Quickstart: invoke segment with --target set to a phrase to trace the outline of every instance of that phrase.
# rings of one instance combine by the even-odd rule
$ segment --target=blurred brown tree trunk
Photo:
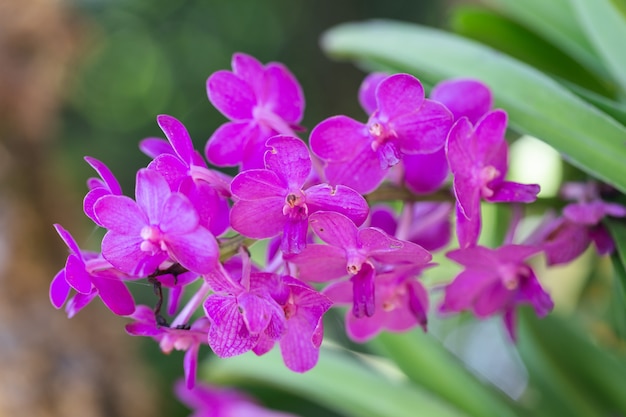
[[[49,154],[55,123],[63,97],[63,87],[71,72],[77,54],[82,27],[77,18],[60,0],[0,0],[0,416],[149,416],[156,416],[155,393],[145,384],[147,371],[138,364],[132,346],[138,345],[123,333],[123,323],[100,305],[93,305],[70,321],[62,311],[55,311],[48,299],[48,287],[53,276],[62,267],[67,251],[51,225],[56,221],[80,235],[80,196],[71,193],[55,173]]]

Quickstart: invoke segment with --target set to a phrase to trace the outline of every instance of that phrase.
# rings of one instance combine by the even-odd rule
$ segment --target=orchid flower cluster
[[[65,267],[54,277],[50,289],[51,304],[73,316],[97,297],[115,314],[129,317],[128,334],[155,338],[164,352],[183,349],[186,387],[194,387],[200,345],[208,345],[217,356],[225,358],[251,351],[261,356],[278,344],[287,368],[301,373],[315,367],[323,337],[323,316],[332,306],[347,306],[346,329],[353,341],[365,342],[383,330],[401,332],[418,326],[426,330],[430,312],[429,291],[421,280],[424,271],[435,266],[431,254],[442,251],[463,270],[440,290],[443,294],[436,311],[448,314],[470,311],[480,319],[500,315],[512,340],[516,340],[515,315],[519,304],[529,304],[540,318],[550,312],[554,305],[527,261],[542,252],[550,266],[572,261],[594,241],[600,253],[612,251],[612,241],[600,223],[605,216],[626,217],[626,207],[603,201],[599,184],[565,184],[564,196],[573,201],[558,215],[552,215],[522,242],[515,236],[524,204],[535,202],[540,186],[508,181],[507,113],[494,107],[490,89],[475,79],[450,79],[435,85],[427,99],[423,85],[413,75],[373,73],[365,78],[357,97],[369,118],[363,122],[340,114],[324,120],[310,131],[308,143],[301,139],[304,95],[294,75],[280,63],[265,64],[239,52],[232,58],[232,71],[221,70],[211,75],[206,83],[209,100],[228,120],[208,140],[203,154],[196,150],[184,125],[172,116],[160,115],[156,120],[166,139],[145,138],[139,148],[153,160],[137,173],[134,199],[123,194],[119,182],[103,162],[87,156],[86,160],[99,176],[89,180],[83,211],[96,225],[106,230],[99,254],[82,249],[61,225],[54,226],[70,251]],[[500,247],[480,246],[481,204],[510,203],[513,212],[511,227]],[[126,283],[146,278],[157,294],[155,306],[136,305]],[[239,167],[239,172],[233,179],[215,167]],[[252,259],[249,248],[263,252],[262,259]],[[454,232],[459,245],[450,242]]]

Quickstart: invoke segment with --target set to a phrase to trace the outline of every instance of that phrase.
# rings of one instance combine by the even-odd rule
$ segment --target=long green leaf
[[[606,78],[610,74],[602,63],[599,56],[580,25],[570,0],[485,0],[506,14],[543,37],[567,53],[587,68],[602,78]]]
[[[547,76],[527,65],[475,42],[438,30],[412,24],[389,21],[372,21],[368,22],[343,24],[325,33],[322,44],[327,53],[335,57],[383,65],[414,74],[430,83],[453,77],[473,77],[483,80],[492,88],[497,105],[508,111],[511,126],[519,132],[537,137],[557,149],[567,160],[594,176],[626,193],[626,128],[607,115],[575,95]]]
[[[579,19],[588,37],[613,77],[621,87],[623,92],[626,92],[626,39],[626,20],[617,7],[609,0],[572,0],[572,3]]]
[[[320,360],[314,369],[304,374],[299,374],[288,370],[284,365],[277,349],[261,357],[250,354],[218,361],[211,361],[207,367],[205,375],[209,380],[220,383],[255,382],[275,387],[320,403],[328,408],[350,417],[412,417],[419,416],[462,417],[467,415],[445,403],[432,394],[416,386],[376,371],[365,363],[356,361],[353,355],[322,347]]]
[[[487,385],[468,372],[462,363],[450,353],[436,340],[429,334],[424,333],[420,330],[401,334],[382,333],[370,343],[374,348],[389,358],[413,381],[419,385],[429,389],[475,417],[483,416],[487,417],[496,415],[502,417],[523,415],[518,406],[494,388]]]

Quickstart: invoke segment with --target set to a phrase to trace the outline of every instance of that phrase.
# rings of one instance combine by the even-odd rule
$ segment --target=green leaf
[[[519,132],[537,137],[552,146],[562,154],[564,158],[593,176],[612,185],[621,191],[626,193],[626,128],[607,115],[578,97],[546,75],[527,65],[483,45],[439,30],[406,23],[387,21],[371,21],[368,22],[344,24],[332,29],[325,34],[322,45],[328,54],[338,58],[357,60],[365,64],[382,65],[413,74],[432,84],[447,78],[458,77],[474,77],[482,80],[492,88],[497,106],[504,108],[509,114],[510,126]]]
[[[358,361],[355,355],[323,347],[320,353],[320,360],[314,369],[303,374],[295,373],[287,369],[282,362],[279,350],[275,349],[264,356],[258,357],[250,353],[237,357],[209,362],[203,375],[213,382],[235,384],[239,382],[255,382],[281,389],[317,402],[346,416],[357,417],[413,417],[419,415],[445,417],[459,417],[468,416],[442,401],[434,395],[399,378],[397,373],[395,378],[377,370],[364,361]]]
[[[473,7],[455,7],[450,22],[452,30],[460,35],[483,43],[531,65],[540,70],[564,79],[600,94],[610,96],[612,92],[605,82],[601,80],[569,56],[533,32],[511,19],[486,9]]]
[[[430,390],[474,417],[485,416],[498,416],[502,417],[524,415],[518,409],[517,405],[504,396],[502,392],[480,381],[465,369],[464,365],[430,335],[419,330],[400,334],[382,333],[369,344],[375,349],[393,361],[413,382]]]
[[[588,39],[580,25],[570,0],[485,0],[490,4],[544,38],[567,53],[584,66],[602,79],[610,75],[593,46]]]
[[[626,46],[624,43],[626,40],[626,19],[610,0],[572,0],[572,3],[584,30],[598,54],[613,77],[621,87],[622,91],[626,92]]]
[[[522,309],[520,317],[519,351],[529,371],[532,380],[541,380],[540,389],[547,389],[560,406],[569,409],[565,414],[562,410],[558,415],[566,415],[586,417],[593,416],[622,415],[626,414],[626,397],[623,390],[626,385],[626,365],[615,357],[592,342],[588,336],[569,322],[552,315],[539,320],[531,309]]]

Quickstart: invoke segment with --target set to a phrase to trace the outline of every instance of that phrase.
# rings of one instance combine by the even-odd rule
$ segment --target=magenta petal
[[[412,281],[407,284],[408,300],[408,304],[409,310],[417,321],[424,331],[426,331],[427,325],[428,299],[428,293],[422,284],[418,281]],[[396,330],[402,330],[402,328],[396,328]],[[393,323],[390,328],[394,328]]]
[[[208,341],[209,345],[216,355],[223,358],[242,354],[252,349],[258,340],[258,336],[251,335],[247,329],[241,314],[239,312],[237,304],[233,297],[225,297],[214,295],[207,298],[204,304],[204,308],[207,315],[211,322],[208,335]]]
[[[588,226],[573,223],[562,218],[556,222],[551,231],[547,240],[541,243],[543,250],[545,251],[547,264],[549,266],[569,263],[583,253],[587,248],[591,242]]]
[[[162,232],[166,234],[182,234],[190,232],[197,228],[199,224],[199,216],[192,204],[183,194],[177,193],[172,193],[165,201],[163,205],[162,217],[159,220],[159,227]]]
[[[485,84],[478,80],[466,78],[460,78],[446,80],[439,83],[431,90],[430,99],[441,102],[453,113],[455,121],[464,116],[469,119],[470,123],[474,124],[485,114],[490,110],[493,104],[493,98],[490,90]]]
[[[279,116],[285,121],[290,124],[296,124],[300,122],[303,116],[305,103],[302,89],[293,74],[284,66],[278,63],[269,63],[266,67],[265,77],[264,78],[267,96],[263,98],[265,105],[269,105],[273,113]]]
[[[456,232],[459,243],[461,249],[467,248],[477,245],[481,230],[481,225],[480,206],[478,203],[478,209],[475,209],[470,220],[463,213],[458,203],[456,206]]]
[[[296,265],[298,268],[300,278],[306,281],[317,282],[324,282],[347,275],[347,265],[346,256],[344,250],[333,246],[314,244],[308,244],[306,248],[299,254],[287,254],[284,256],[285,260]]]
[[[84,212],[92,221],[98,225],[102,224],[97,217],[94,210],[94,206],[98,199],[106,195],[111,195],[110,191],[104,187],[100,187],[91,189],[85,196],[83,200],[83,208]]]
[[[159,265],[168,258],[166,252],[159,252],[153,255],[141,250],[141,244],[144,240],[138,235],[124,235],[110,230],[104,237],[102,243],[102,256],[115,267],[120,270],[134,276],[146,276],[154,272]]]
[[[499,278],[495,275],[495,271],[491,274],[483,271],[465,270],[456,277],[453,282],[446,286],[444,300],[440,307],[441,312],[459,312],[467,309],[471,309],[474,301],[486,287],[490,285],[495,281],[499,281]]]
[[[288,191],[285,184],[275,172],[265,169],[254,169],[241,172],[235,177],[231,184],[231,191],[234,196],[241,200],[247,200],[256,201],[271,198],[280,198],[283,204]]]
[[[106,184],[111,193],[115,195],[121,195],[122,191],[121,187],[119,183],[113,174],[107,166],[102,162],[94,158],[86,156],[84,158],[90,166],[95,169],[98,174]]]
[[[424,99],[424,91],[420,82],[414,77],[408,74],[396,74],[388,77],[380,82],[376,90],[376,95],[378,106],[378,117],[386,116],[386,118],[391,119],[400,114],[412,112],[420,108]]]
[[[432,255],[420,246],[414,243],[393,238],[382,231],[374,228],[366,228],[358,231],[358,238],[361,247],[368,251],[369,256],[378,261],[391,264],[408,263],[419,265],[424,265],[432,260]]]
[[[260,91],[263,84],[264,74],[265,70],[263,65],[258,60],[251,56],[243,53],[235,53],[232,58],[231,65],[234,73],[240,78],[254,88],[259,87]]]
[[[245,121],[246,122],[229,122],[221,125],[213,134],[209,139],[205,148],[205,155],[210,162],[218,166],[234,166],[240,164],[243,158],[243,151],[244,145],[249,139],[258,137],[259,133],[257,123]]]
[[[360,271],[351,278],[353,285],[353,306],[352,313],[357,318],[366,316],[371,317],[375,311],[375,283],[374,279],[375,275],[375,271],[370,263],[366,262],[361,267]]]
[[[501,110],[494,110],[483,117],[475,126],[475,135],[477,139],[475,143],[476,154],[480,160],[486,161],[490,161],[490,156],[499,149],[500,145],[504,142],[504,136],[506,131],[507,121],[507,115],[505,111]]]
[[[150,224],[158,224],[162,216],[163,205],[167,198],[172,194],[169,186],[165,179],[161,174],[154,170],[148,169],[141,169],[137,172],[136,187],[135,191],[137,204],[146,215]]]
[[[143,227],[149,223],[145,215],[133,200],[125,196],[119,196],[107,195],[98,199],[94,207],[94,211],[101,224],[106,228],[117,233],[131,235],[135,235],[139,236]]]
[[[285,254],[294,253],[300,253],[306,246],[308,227],[308,218],[302,219],[289,219],[284,223],[283,234],[281,242],[281,249]]]
[[[61,269],[55,276],[52,281],[50,285],[49,293],[49,297],[52,304],[55,308],[60,309],[67,300],[70,292],[70,287],[67,282],[65,278],[65,269]]]
[[[485,198],[486,201],[493,202],[511,202],[530,203],[535,201],[540,190],[540,186],[537,184],[520,184],[515,182],[503,181],[494,189],[494,193],[491,197]]]
[[[359,149],[355,149],[353,155],[353,159],[343,162],[328,162],[324,170],[325,175],[328,181],[332,185],[344,185],[349,187],[362,194],[366,194],[375,190],[384,179],[388,171],[387,169],[381,167],[381,163],[376,153],[372,151],[370,146],[366,144]]]
[[[432,153],[440,149],[444,146],[448,133],[452,125],[453,119],[451,113],[441,104],[437,102],[429,100],[424,100],[423,104],[418,112],[402,116],[391,121],[398,135],[399,150],[404,154],[425,154]]]
[[[333,187],[327,184],[321,184],[310,187],[305,191],[306,197],[306,202],[310,214],[319,211],[324,210],[337,212],[343,214],[355,223],[359,227],[366,219],[369,212],[369,207],[366,201],[359,193],[348,187],[340,185]]]
[[[481,269],[486,271],[490,271],[493,269],[493,265],[499,263],[499,259],[496,254],[496,251],[482,246],[475,246],[470,248],[453,250],[446,253],[446,257],[462,265],[476,269]]]
[[[359,101],[366,114],[370,115],[377,109],[376,94],[376,89],[382,80],[386,79],[390,74],[379,72],[375,72],[366,76],[360,86],[358,94]]]
[[[266,170],[267,169],[277,174],[288,187],[292,189],[300,189],[310,174],[312,166],[308,149],[302,140],[294,137],[280,135],[269,138],[265,145],[271,149],[266,151],[264,157]]]
[[[231,227],[238,232],[248,237],[261,239],[276,236],[282,231],[287,218],[282,211],[284,203],[284,199],[275,197],[276,198],[267,198],[262,200],[250,201],[241,200],[236,202],[233,206],[230,213]]]
[[[625,215],[623,206],[616,204],[605,203],[598,200],[593,202],[569,204],[563,210],[563,215],[573,222],[586,225],[596,225],[608,214],[617,217],[622,217]]]
[[[344,249],[357,248],[357,229],[354,223],[345,215],[329,211],[321,211],[312,214],[309,218],[309,224],[320,239],[329,244]]]
[[[505,288],[500,280],[496,280],[481,290],[481,292],[475,299],[473,307],[474,313],[481,318],[486,318],[503,309],[512,301],[514,294],[513,292]]]
[[[182,161],[191,164],[193,159],[194,150],[191,138],[186,128],[180,121],[173,117],[168,115],[159,115],[157,118],[157,122],[161,129],[162,129],[173,148]]]
[[[379,333],[383,329],[384,313],[380,308],[376,308],[374,315],[370,317],[365,316],[361,317],[356,317],[352,311],[346,312],[346,331],[351,340],[359,343],[363,343],[371,339]]]
[[[270,322],[271,314],[269,303],[267,299],[259,297],[258,295],[244,292],[237,299],[238,308],[240,309],[244,321],[249,332],[253,334],[258,334],[264,331]]]
[[[601,224],[597,227],[593,228],[589,231],[589,235],[596,247],[597,251],[599,255],[607,255],[612,253],[615,249],[615,244],[611,235]]]
[[[289,320],[289,331],[279,340],[282,357],[287,368],[295,372],[305,372],[311,369],[316,365],[319,355],[319,347],[314,345],[312,341],[312,334],[315,327],[312,327],[307,319],[297,314]]]
[[[228,118],[232,120],[244,120],[253,119],[252,110],[257,103],[257,99],[254,92],[248,83],[229,71],[222,70],[214,73],[208,78],[206,85],[209,100],[218,110]]]
[[[68,284],[78,292],[84,294],[90,293],[92,289],[91,276],[85,269],[85,262],[75,254],[70,254],[67,259],[65,270],[65,278]]]
[[[403,159],[405,170],[405,183],[408,189],[417,194],[429,194],[439,189],[443,184],[447,178],[449,173],[448,164],[444,149],[443,148],[433,153],[421,155],[405,155]]]
[[[67,302],[65,308],[68,318],[72,318],[85,307],[97,296],[97,292],[95,288],[88,294],[82,294],[78,293]]]
[[[215,269],[218,256],[219,250],[216,240],[210,232],[203,227],[198,227],[193,232],[167,237],[167,246],[171,254],[181,265],[190,270],[202,274],[207,273]]]
[[[171,145],[168,141],[161,138],[149,137],[151,138],[146,138],[140,141],[139,146],[140,150],[146,155],[151,158],[155,158],[161,154],[165,154],[176,155]]]
[[[544,317],[554,308],[554,304],[549,294],[544,291],[534,273],[531,271],[531,276],[522,284],[520,291],[520,300],[529,302],[533,307],[538,317]]]
[[[193,343],[187,350],[184,356],[183,365],[186,385],[187,389],[194,389],[197,377],[197,368],[199,348],[201,346],[197,343]]]
[[[310,146],[313,153],[322,159],[334,162],[342,162],[347,161],[353,158],[355,150],[360,149],[369,144],[369,135],[364,124],[348,117],[340,115],[326,119],[313,128],[310,135]]]
[[[172,191],[178,191],[182,180],[183,180],[189,176],[189,166],[187,165],[176,156],[171,154],[161,154],[154,159],[148,166],[148,168],[156,171],[163,176]]]
[[[59,224],[54,224],[55,229],[68,248],[69,248],[71,253],[73,253],[78,256],[81,256],[81,252],[78,245],[70,233]]]
[[[385,205],[380,205],[372,208],[370,220],[370,226],[383,230],[386,233],[391,236],[395,236],[396,231],[397,227],[397,222],[396,218],[397,214],[393,209]]]
[[[135,310],[135,304],[132,296],[124,283],[112,273],[96,273],[92,278],[94,286],[98,289],[98,294],[106,306],[115,314],[123,316],[131,315]]]

